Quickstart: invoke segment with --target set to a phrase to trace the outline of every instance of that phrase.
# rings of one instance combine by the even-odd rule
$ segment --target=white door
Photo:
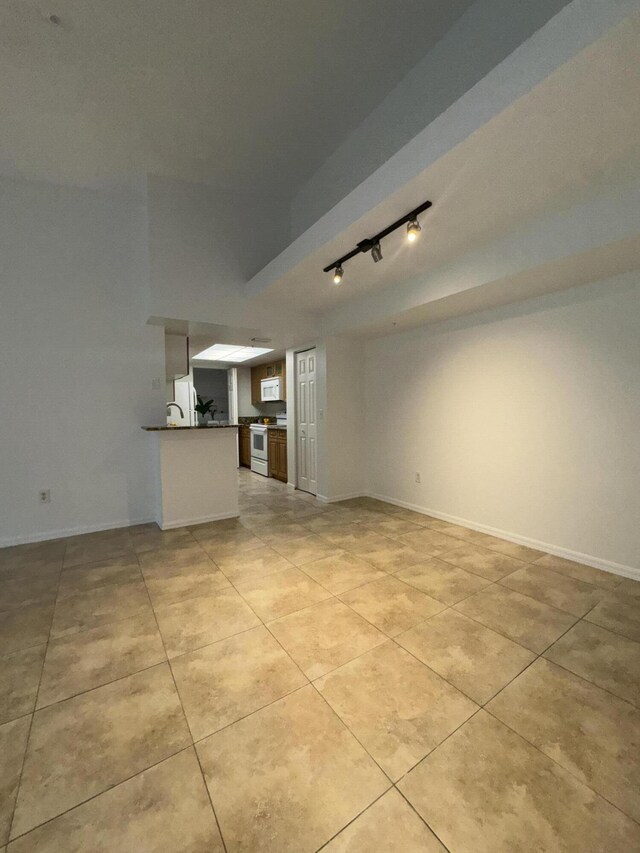
[[[315,348],[296,354],[296,436],[297,458],[297,485],[299,489],[315,494],[317,493],[317,434],[316,411],[316,352]]]

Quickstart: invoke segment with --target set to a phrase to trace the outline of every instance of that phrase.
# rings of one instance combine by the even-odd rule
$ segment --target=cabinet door
[[[261,380],[266,378],[266,365],[259,365],[251,368],[251,396],[253,405],[259,405],[261,401]]]
[[[286,402],[286,363],[283,359],[283,361],[279,362],[281,369],[280,373],[281,377],[281,388],[282,400]],[[284,433],[285,437],[286,442],[286,433]]]
[[[239,462],[241,466],[250,467],[250,438],[249,427],[239,427]]]
[[[278,429],[277,434],[275,464],[275,475],[280,481],[287,482],[287,452],[286,433]]]
[[[260,382],[262,377],[261,374],[261,367],[251,367],[251,398],[254,405],[260,402],[261,390]]]
[[[288,481],[288,475],[287,452],[287,446],[286,433],[283,433],[283,439],[281,442],[281,472],[283,481],[286,482]]]
[[[268,452],[269,470],[270,476],[277,478],[278,464],[278,445],[276,431],[270,430],[268,433]]]

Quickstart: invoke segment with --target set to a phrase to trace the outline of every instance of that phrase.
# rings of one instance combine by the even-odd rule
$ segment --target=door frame
[[[295,434],[295,457],[296,461],[295,482],[295,488],[308,494],[318,494],[318,456],[317,452],[318,446],[318,376],[319,372],[318,367],[318,348],[315,344],[307,347],[296,349],[293,355],[294,368],[295,406],[294,428]],[[315,359],[316,365],[315,369],[316,377],[314,388],[315,397],[316,425],[316,493],[310,492],[305,489],[301,489],[299,485],[299,472],[300,468],[299,461],[298,439],[299,417],[298,394],[298,370],[297,357],[303,353],[311,352],[313,350],[315,353]]]
[[[322,340],[317,339],[286,350],[286,381],[288,422],[287,431],[287,468],[288,472],[287,485],[290,490],[297,490],[298,474],[297,428],[298,424],[298,402],[296,356],[299,353],[316,349],[316,407],[324,404],[324,393],[323,380],[319,381],[318,376],[324,376],[324,365],[325,351]],[[318,447],[324,443],[324,423],[317,422],[317,439]],[[320,490],[320,479],[323,473],[318,465],[317,480],[318,495]],[[318,417],[321,417],[319,408],[317,408]],[[300,490],[306,494],[310,493]]]

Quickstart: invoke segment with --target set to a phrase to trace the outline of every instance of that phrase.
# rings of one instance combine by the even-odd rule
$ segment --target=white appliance
[[[178,426],[198,426],[198,417],[195,408],[197,401],[197,395],[193,382],[187,379],[183,380],[176,380],[174,383],[174,398],[171,402],[175,403],[182,409],[183,415],[181,415],[179,410],[175,405],[170,407],[167,416],[167,424],[174,424]]]
[[[287,413],[288,412],[285,411],[276,413],[276,425],[280,427],[287,427]]]
[[[250,431],[251,459],[251,471],[255,472],[267,477],[269,476],[268,459],[268,430],[266,426],[258,424],[250,424]]]
[[[282,394],[282,377],[274,377],[261,380],[261,402],[280,401],[283,399]]]

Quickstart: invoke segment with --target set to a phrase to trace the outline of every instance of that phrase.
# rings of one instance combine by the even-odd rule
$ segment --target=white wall
[[[417,507],[588,557],[591,561],[640,568],[640,274],[631,273],[609,280],[370,342],[366,346],[366,394],[369,492]],[[414,483],[415,471],[421,472],[422,486]]]
[[[0,187],[0,398],[2,405],[0,456],[0,545],[125,524],[154,518],[156,494],[149,436],[139,429],[145,422],[164,422],[164,330],[145,325],[144,301],[147,275],[144,199],[23,181],[1,180]],[[51,489],[51,504],[38,504],[38,491]],[[151,390],[154,378],[160,379],[158,390]]]
[[[376,107],[356,129],[350,133],[297,192],[291,204],[291,240],[298,236],[383,164],[567,4],[568,0],[538,0],[534,3],[522,0],[476,0],[437,44]]]
[[[261,254],[270,243],[269,230],[277,227],[278,200],[262,217],[249,203],[245,203],[234,194],[214,187],[149,176],[147,184],[149,273],[148,316],[216,324],[243,330],[242,340],[250,337],[249,332],[276,339],[283,349],[299,336],[304,336],[315,330],[315,321],[291,302],[278,301],[270,297],[263,300],[251,300],[244,297],[243,286],[258,262],[256,253]]]
[[[366,433],[364,387],[364,355],[362,342],[347,338],[331,337],[326,340],[326,401],[325,422],[328,472],[327,497],[331,500],[343,499],[347,497],[362,494],[365,484],[365,439]]]

